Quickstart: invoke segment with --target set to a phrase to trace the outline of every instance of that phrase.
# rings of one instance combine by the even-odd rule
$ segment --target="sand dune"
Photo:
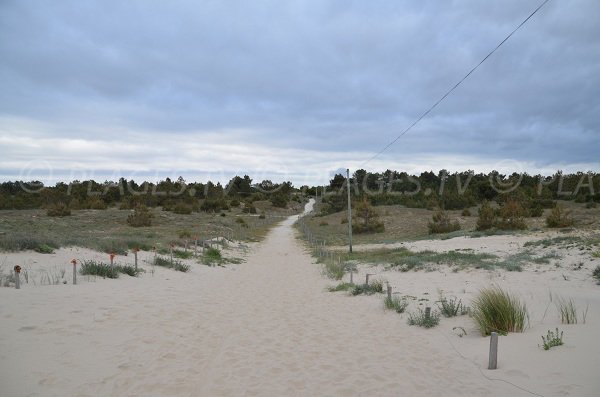
[[[600,366],[600,349],[595,341],[600,323],[600,287],[585,279],[574,281],[564,293],[587,299],[590,305],[587,323],[565,327],[566,345],[547,352],[539,348],[540,335],[558,323],[550,313],[542,320],[548,289],[557,285],[544,285],[549,279],[534,273],[501,274],[486,272],[453,273],[445,272],[385,274],[396,290],[415,294],[434,293],[439,288],[468,297],[481,285],[494,281],[522,292],[530,300],[535,312],[533,330],[501,338],[499,370],[486,370],[488,340],[466,325],[468,335],[459,339],[452,327],[470,323],[468,318],[444,319],[439,327],[428,330],[408,326],[404,316],[384,311],[380,297],[352,297],[324,291],[329,283],[295,235],[292,216],[274,229],[263,242],[254,247],[244,264],[212,269],[196,263],[188,274],[158,268],[137,278],[123,276],[117,280],[83,280],[79,285],[31,286],[18,290],[0,287],[0,387],[2,396],[485,396],[529,396],[533,393],[546,396],[594,396],[600,384],[595,373]],[[7,264],[26,257],[41,262],[47,257],[35,253],[5,254]],[[55,257],[62,263],[75,252],[62,249]],[[81,255],[101,255],[79,250]]]

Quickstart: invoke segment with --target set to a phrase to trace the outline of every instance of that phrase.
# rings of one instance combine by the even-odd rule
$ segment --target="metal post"
[[[352,253],[352,220],[351,203],[350,182],[350,178],[349,169],[347,169],[347,188],[348,210],[348,222],[349,244],[349,252]]]

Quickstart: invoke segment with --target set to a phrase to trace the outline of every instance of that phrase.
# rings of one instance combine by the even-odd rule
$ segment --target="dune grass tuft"
[[[156,256],[154,263],[154,265],[169,268],[174,270],[183,272],[187,272],[190,270],[190,266],[185,264],[179,260],[175,260],[171,261],[170,259],[164,257],[158,256]]]
[[[429,316],[427,316],[425,311],[419,308],[417,312],[413,312],[408,314],[408,319],[407,321],[408,325],[414,325],[425,328],[430,328],[434,327],[438,325],[440,320],[440,313],[434,310],[431,311]]]
[[[386,297],[384,300],[384,307],[389,310],[394,310],[398,313],[403,313],[407,307],[408,303],[406,299],[396,296],[390,297],[392,298]]]
[[[577,308],[573,300],[570,298],[566,299],[557,295],[555,303],[557,310],[561,319],[561,324],[578,324]]]
[[[501,289],[499,286],[494,286],[480,290],[479,294],[474,300],[472,304],[472,316],[483,335],[489,335],[493,332],[497,332],[501,334],[506,334],[509,332],[522,332],[526,328],[529,317],[526,304],[521,302],[518,298]]]

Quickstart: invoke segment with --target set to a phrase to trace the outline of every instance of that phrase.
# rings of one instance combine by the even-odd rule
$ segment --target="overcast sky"
[[[165,1],[62,1],[0,0],[0,180],[116,179],[121,176],[137,179],[184,176],[188,180],[227,180],[235,174],[249,173],[254,179],[291,180],[296,184],[325,182],[339,169],[382,171],[388,168],[416,172],[428,170],[523,171],[549,174],[556,170],[575,171],[600,170],[600,6],[599,0],[551,0],[447,99],[380,157],[363,164],[408,126],[475,65],[540,4],[542,0],[462,1],[341,0]]]

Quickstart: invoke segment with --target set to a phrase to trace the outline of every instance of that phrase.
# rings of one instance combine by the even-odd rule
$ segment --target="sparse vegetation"
[[[571,298],[568,299],[558,296],[556,298],[555,304],[561,319],[561,324],[577,324],[578,322],[577,308],[574,302]]]
[[[136,271],[135,267],[131,265],[118,265],[116,264],[112,265],[105,263],[93,260],[84,260],[81,264],[79,271],[81,275],[88,275],[99,276],[105,278],[118,278],[120,273],[135,277],[140,271],[139,269]]]
[[[496,220],[496,213],[487,200],[484,200],[479,208],[477,224],[476,225],[476,229],[480,231],[488,230],[494,227]]]
[[[559,331],[558,327],[557,329],[556,327],[556,332],[553,332],[549,330],[546,337],[542,336],[543,346],[543,350],[548,350],[552,347],[559,346],[564,344],[563,339],[563,331]]]
[[[383,293],[383,282],[380,280],[373,280],[370,284],[365,284],[355,285],[353,289],[351,290],[351,294],[355,296],[358,295],[371,295],[375,293]]]
[[[432,309],[429,315],[422,309],[418,308],[416,312],[412,312],[408,314],[408,318],[407,323],[412,326],[414,325],[425,328],[430,328],[434,327],[438,325],[440,320],[440,313]]]
[[[155,258],[154,263],[155,266],[159,266],[169,268],[178,271],[184,272],[188,272],[189,271],[191,267],[178,260],[175,260],[171,261],[170,259],[160,256],[157,255]]]
[[[440,309],[442,315],[446,317],[452,317],[460,315],[466,315],[469,311],[468,307],[462,304],[461,300],[454,297],[449,299],[441,295],[438,305]]]
[[[329,278],[336,280],[341,280],[345,273],[346,267],[345,263],[332,260],[325,260],[323,266],[323,273]]]
[[[472,303],[472,316],[483,335],[490,335],[491,332],[497,332],[501,334],[505,334],[509,332],[523,332],[528,322],[528,313],[526,304],[521,302],[518,298],[506,292],[497,286],[482,289]]]

